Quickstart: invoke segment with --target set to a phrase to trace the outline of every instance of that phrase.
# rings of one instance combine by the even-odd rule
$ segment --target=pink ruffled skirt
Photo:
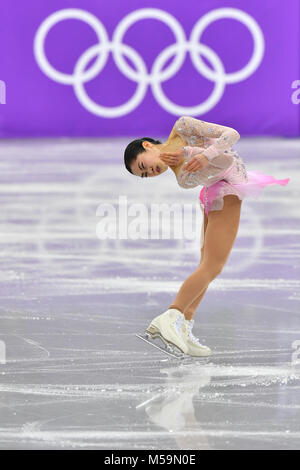
[[[257,198],[260,194],[263,188],[271,184],[278,184],[285,186],[290,180],[290,178],[282,179],[277,179],[271,175],[267,175],[258,171],[247,171],[247,182],[241,178],[241,182],[231,182],[230,173],[226,176],[226,180],[220,180],[210,186],[204,186],[201,191],[199,197],[201,205],[207,215],[210,210],[222,210],[224,201],[223,199],[226,194],[235,194],[242,200],[246,197],[253,197]]]

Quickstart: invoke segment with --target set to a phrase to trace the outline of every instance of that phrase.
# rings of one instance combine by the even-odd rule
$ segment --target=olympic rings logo
[[[264,36],[257,22],[248,14],[241,10],[233,8],[220,8],[212,10],[206,14],[195,23],[187,42],[184,30],[178,21],[169,13],[160,9],[150,8],[145,8],[133,11],[123,18],[114,31],[112,41],[110,42],[105,28],[99,19],[83,9],[71,9],[58,10],[46,18],[39,27],[34,38],[34,54],[37,62],[42,71],[51,79],[62,84],[72,85],[77,98],[84,108],[95,115],[108,118],[120,117],[133,111],[143,100],[149,84],[156,100],[165,110],[177,116],[186,114],[198,116],[209,111],[218,103],[222,96],[226,85],[236,83],[246,79],[257,69],[261,62],[264,54]],[[76,19],[86,22],[95,31],[99,42],[88,49],[80,56],[74,67],[73,74],[62,73],[54,68],[47,60],[44,49],[45,39],[50,29],[59,22],[67,19]],[[241,70],[226,74],[222,61],[212,49],[200,42],[201,37],[206,27],[217,19],[231,18],[239,21],[247,27],[252,36],[254,44],[253,52],[249,61]],[[131,47],[122,42],[124,36],[128,29],[137,21],[149,18],[159,20],[166,24],[173,32],[176,42],[163,50],[156,59],[149,75],[145,63],[140,55]],[[162,90],[161,84],[176,74],[184,62],[186,55],[186,51],[190,53],[192,62],[198,72],[215,84],[210,96],[203,103],[188,107],[178,105],[170,101]],[[105,107],[94,102],[85,91],[84,84],[97,76],[105,66],[110,52],[112,52],[114,60],[118,68],[127,78],[137,83],[137,89],[131,98],[124,104],[114,107]],[[130,59],[137,69],[132,69],[124,59],[123,55]],[[166,69],[162,71],[164,65],[175,54],[175,58]],[[209,61],[213,69],[209,68],[201,58],[201,54]],[[87,71],[86,66],[96,56],[96,60]]]

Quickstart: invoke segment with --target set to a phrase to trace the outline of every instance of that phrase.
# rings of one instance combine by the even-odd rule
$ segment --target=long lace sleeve
[[[186,189],[195,187],[199,185],[199,176],[200,172],[199,171],[191,173],[186,171],[184,163],[176,176],[178,183],[181,187],[186,188]],[[203,153],[203,147],[189,146],[184,146],[183,148],[186,161],[188,161],[197,154]]]
[[[210,164],[218,168],[223,169],[227,168],[231,165],[232,161],[232,157],[229,155],[220,155],[222,156],[217,156],[213,157],[210,161]],[[193,156],[201,154],[205,154],[205,149],[202,147],[190,146],[186,146],[182,148],[184,149],[184,154],[187,160],[190,160]]]
[[[189,146],[184,146],[183,149],[184,151],[185,161],[180,168],[176,175],[177,180],[179,185],[184,188],[192,188],[197,186],[220,174],[220,171],[230,167],[234,158],[228,154],[222,155],[213,159],[208,166],[201,170],[194,172],[189,172],[185,170],[185,162],[189,161],[191,158],[197,154],[203,154],[203,147]]]
[[[197,176],[196,172],[193,173],[185,171],[183,167],[182,167],[176,176],[177,181],[179,185],[180,186],[187,189],[195,187],[199,185],[200,184]]]
[[[213,144],[206,148],[202,153],[211,161],[216,157],[222,155],[225,151],[230,149],[240,138],[240,134],[234,129],[229,127],[203,121],[187,116],[181,116],[176,122],[176,130],[185,137],[191,137],[196,136],[200,138],[216,138]]]

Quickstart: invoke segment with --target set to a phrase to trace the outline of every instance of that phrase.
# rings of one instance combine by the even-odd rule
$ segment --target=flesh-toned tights
[[[242,201],[235,195],[226,195],[224,198],[224,205],[222,210],[218,210],[210,211],[207,217],[204,213],[204,244],[201,250],[201,259],[197,268],[182,284],[176,297],[173,302],[168,308],[176,308],[182,312],[188,320],[192,319],[196,309],[203,297],[211,281],[217,277],[221,272],[229,256],[238,232],[240,217],[241,205]]]

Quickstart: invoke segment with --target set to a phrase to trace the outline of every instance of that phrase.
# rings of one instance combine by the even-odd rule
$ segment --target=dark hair
[[[161,144],[160,140],[155,140],[149,137],[145,137],[138,139],[134,140],[128,144],[124,152],[124,161],[126,169],[132,174],[134,174],[133,173],[130,168],[131,164],[136,160],[138,154],[146,151],[146,150],[142,145],[142,141],[146,141],[150,142],[154,144]]]

